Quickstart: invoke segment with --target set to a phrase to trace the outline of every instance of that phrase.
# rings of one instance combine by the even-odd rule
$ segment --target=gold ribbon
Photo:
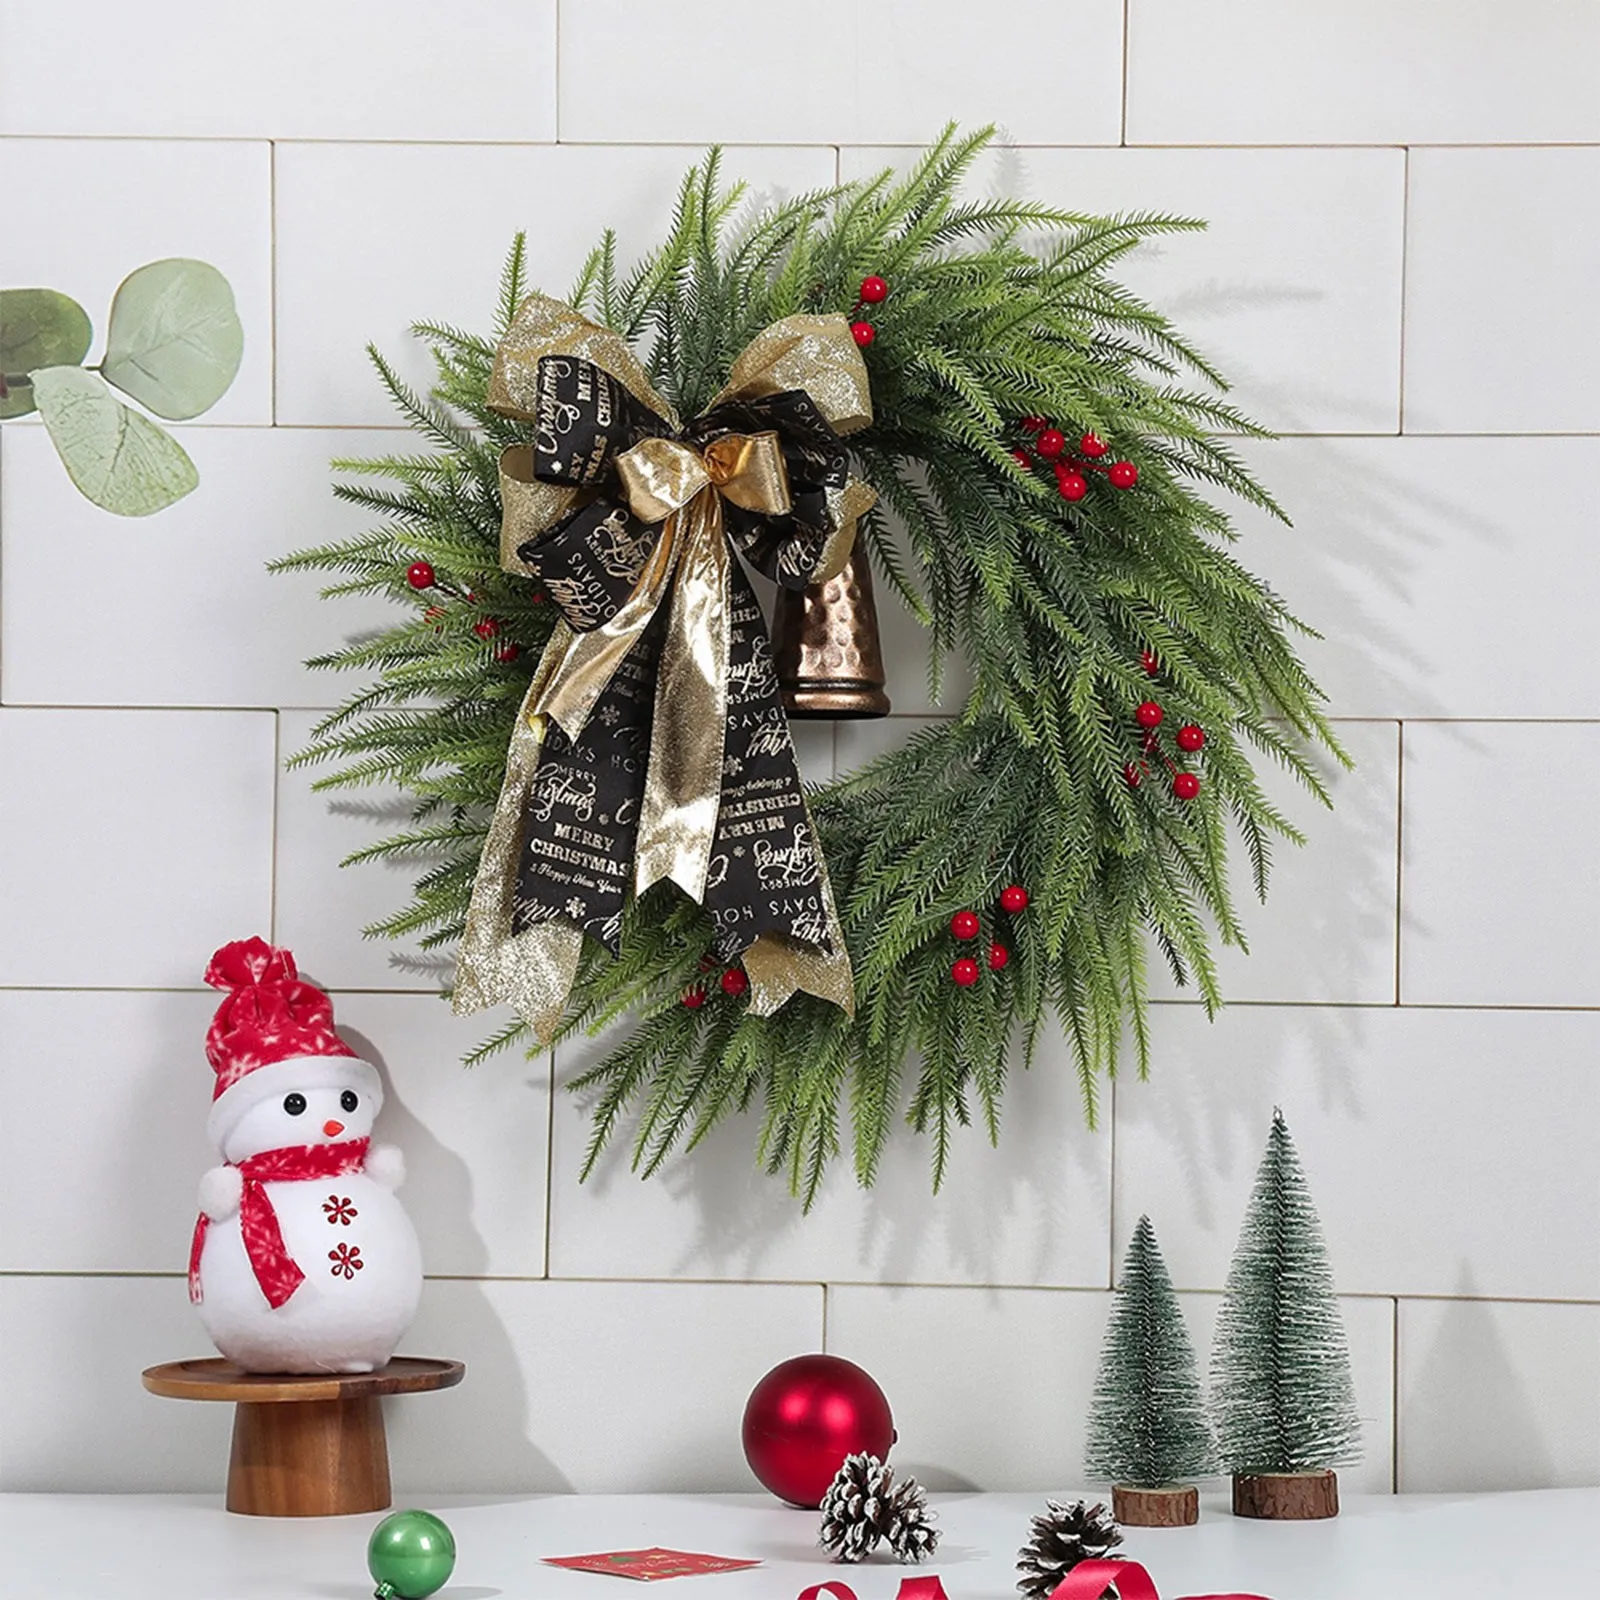
[[[778,435],[723,433],[700,449],[675,438],[646,438],[613,462],[623,497],[635,517],[662,530],[631,594],[611,618],[587,633],[558,620],[519,711],[508,750],[505,778],[483,850],[458,955],[453,1005],[459,1014],[510,1001],[545,1042],[561,1023],[581,951],[583,933],[573,924],[550,920],[513,932],[516,887],[530,795],[549,718],[576,742],[601,693],[664,602],[670,607],[655,688],[653,731],[635,852],[633,891],[669,878],[697,902],[703,900],[721,796],[729,650],[728,541],[723,524],[722,499],[752,512],[781,517],[791,507],[790,486]],[[836,433],[847,434],[872,421],[866,370],[843,316],[796,315],[764,329],[738,357],[714,405],[803,390]],[[560,302],[536,293],[523,303],[496,356],[488,392],[490,406],[513,418],[537,421],[537,363],[546,356],[579,356],[602,368],[674,429],[679,421],[621,337]],[[768,1016],[800,989],[854,1012],[854,981],[820,849],[816,844],[831,951],[765,932],[743,951],[751,1011]],[[509,571],[533,575],[517,551],[564,520],[584,491],[534,479],[532,447],[518,444],[501,456],[502,563]],[[852,480],[827,494],[831,531],[805,580],[822,583],[849,558],[857,518],[874,502],[870,487]]]

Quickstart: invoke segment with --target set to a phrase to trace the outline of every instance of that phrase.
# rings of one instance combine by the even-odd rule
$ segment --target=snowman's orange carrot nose
[[[333,1137],[344,1131],[344,1124],[336,1120],[328,1120],[323,1125],[323,1131],[326,1136]]]

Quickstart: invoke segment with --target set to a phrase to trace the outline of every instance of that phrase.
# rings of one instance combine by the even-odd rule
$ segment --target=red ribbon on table
[[[1129,1560],[1088,1560],[1075,1565],[1050,1596],[1048,1600],[1098,1600],[1110,1584],[1115,1585],[1121,1600],[1161,1600],[1158,1592],[1146,1569],[1139,1563]],[[937,1575],[901,1579],[897,1600],[949,1600],[946,1591]],[[825,1593],[837,1600],[857,1600],[854,1591],[844,1582],[828,1581],[804,1589],[796,1600],[819,1600]],[[1262,1596],[1244,1593],[1179,1596],[1175,1600],[1267,1600]]]

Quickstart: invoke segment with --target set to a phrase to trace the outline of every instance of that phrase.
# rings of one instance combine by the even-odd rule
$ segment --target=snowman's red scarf
[[[370,1142],[368,1138],[338,1143],[288,1147],[262,1152],[236,1164],[243,1180],[240,1208],[241,1237],[254,1274],[269,1305],[276,1309],[286,1304],[304,1280],[304,1273],[287,1253],[278,1219],[264,1185],[271,1182],[332,1178],[363,1169]],[[200,1262],[210,1219],[202,1212],[198,1217],[192,1241],[188,1277],[190,1298],[195,1304],[201,1303]]]

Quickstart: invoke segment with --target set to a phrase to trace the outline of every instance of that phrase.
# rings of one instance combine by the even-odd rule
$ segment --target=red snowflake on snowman
[[[360,1247],[342,1243],[328,1252],[329,1258],[334,1264],[331,1269],[332,1276],[348,1279],[352,1279],[357,1271],[361,1270],[365,1264],[360,1258]]]

